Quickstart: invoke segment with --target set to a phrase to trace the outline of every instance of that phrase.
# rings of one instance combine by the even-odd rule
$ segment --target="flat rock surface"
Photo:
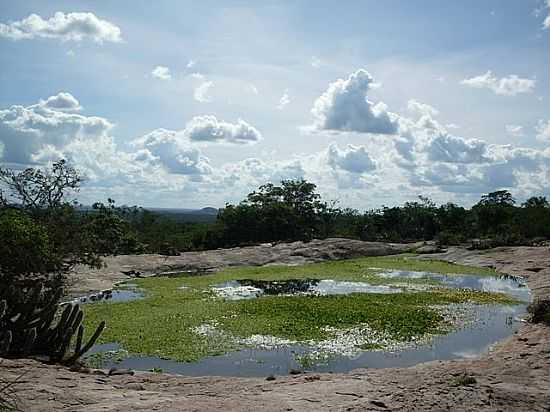
[[[258,378],[222,378],[214,377],[192,378],[174,375],[147,373],[137,373],[133,375],[107,376],[105,371],[71,372],[62,367],[45,365],[31,360],[1,360],[0,374],[3,379],[12,379],[23,374],[17,387],[24,411],[227,411],[231,410],[246,411],[410,411],[419,410],[442,411],[550,411],[550,327],[525,323],[513,336],[497,345],[485,356],[476,359],[423,363],[410,368],[378,369],[361,369],[345,374],[307,374],[279,377],[272,381]],[[524,275],[536,298],[550,298],[550,251],[546,248],[528,248],[518,247],[479,252],[455,248],[432,257],[467,264],[493,266],[504,272],[515,275]],[[457,384],[462,376],[473,377],[470,385]]]

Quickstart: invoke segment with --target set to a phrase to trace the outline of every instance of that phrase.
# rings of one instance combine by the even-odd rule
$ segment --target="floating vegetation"
[[[494,272],[484,271],[479,275],[472,275],[473,269],[433,261],[410,262],[410,258],[368,258],[291,267],[233,268],[217,273],[194,277],[159,277],[133,280],[146,294],[145,298],[108,305],[89,305],[85,308],[87,321],[94,322],[95,318],[108,319],[110,327],[103,332],[103,342],[117,342],[132,354],[121,362],[121,366],[146,370],[156,367],[180,373],[224,374],[259,375],[306,367],[318,370],[346,370],[362,366],[367,354],[369,365],[391,366],[397,362],[391,354],[399,352],[405,365],[434,358],[433,347],[438,348],[436,358],[459,357],[467,353],[477,353],[514,330],[514,319],[525,307],[519,302],[530,300],[529,292],[518,279],[505,279],[489,275]],[[404,270],[409,266],[420,269],[416,271]],[[460,275],[450,274],[451,268]]]

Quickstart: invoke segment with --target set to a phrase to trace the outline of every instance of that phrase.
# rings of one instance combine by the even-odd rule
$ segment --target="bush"
[[[463,237],[455,233],[450,232],[446,231],[443,231],[438,234],[437,239],[437,243],[438,245],[449,246],[453,246],[460,245],[463,240],[464,240]]]
[[[543,323],[550,326],[550,300],[539,300],[532,303],[528,306],[528,311],[531,315],[531,322],[536,323]]]

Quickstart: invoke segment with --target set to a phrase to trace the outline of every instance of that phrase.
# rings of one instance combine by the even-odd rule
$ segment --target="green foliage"
[[[406,202],[403,206],[387,207],[362,213],[354,209],[337,207],[337,202],[324,202],[316,191],[315,185],[303,180],[289,180],[277,185],[271,183],[261,186],[236,205],[229,204],[219,211],[215,222],[185,222],[174,213],[156,212],[131,207],[121,215],[129,223],[129,227],[146,252],[172,254],[190,250],[200,250],[250,245],[266,242],[309,240],[313,238],[341,237],[375,241],[404,242],[436,239],[439,245],[458,245],[475,238],[474,248],[529,244],[550,238],[550,207],[545,197],[532,197],[519,207],[515,206],[515,201],[508,191],[499,191],[487,194],[470,210],[449,202],[438,206],[428,198],[419,197],[418,201]]]
[[[36,273],[45,273],[54,271],[58,269],[60,264],[53,252],[51,243],[46,228],[41,224],[36,222],[27,214],[19,209],[0,209],[0,284],[6,285],[9,282],[7,278],[8,274],[14,275],[18,274],[26,275]]]
[[[116,342],[131,353],[165,357],[180,360],[191,361],[237,348],[226,335],[205,336],[194,333],[194,328],[204,324],[217,324],[225,333],[249,336],[255,333],[304,339],[316,339],[325,336],[321,326],[345,321],[352,325],[368,319],[381,332],[389,331],[404,340],[413,333],[433,331],[440,326],[438,316],[430,306],[437,304],[466,302],[495,303],[514,303],[505,295],[474,291],[437,289],[433,292],[408,293],[391,295],[356,294],[345,297],[329,297],[316,300],[309,297],[292,296],[272,298],[268,297],[247,301],[226,301],[214,298],[208,286],[235,279],[278,280],[311,278],[362,281],[376,284],[407,281],[376,276],[377,271],[371,267],[417,270],[424,270],[428,272],[494,274],[493,270],[455,265],[438,261],[428,261],[399,257],[373,257],[358,259],[318,263],[298,266],[237,267],[202,276],[162,278],[149,278],[133,280],[147,294],[144,299],[125,302],[107,302],[96,305],[83,305],[87,324],[93,325],[99,320],[106,319],[110,325],[101,336],[101,342]],[[427,281],[421,279],[408,282],[414,284]]]
[[[477,381],[474,377],[465,373],[464,373],[455,378],[451,381],[452,386],[467,386],[474,385],[478,382]]]
[[[57,303],[60,295],[60,291],[47,302],[42,290],[41,286],[28,289],[25,300],[18,302],[18,306],[8,306],[6,300],[0,301],[0,357],[24,357],[32,355],[39,355],[48,356],[50,361],[71,364],[75,362],[94,345],[105,326],[105,322],[101,322],[86,344],[82,345],[84,332],[84,327],[81,323],[83,319],[83,314],[78,305],[67,304],[58,319],[55,319],[58,311]],[[76,337],[72,354],[67,354],[75,333]]]
[[[218,214],[218,221],[222,229],[221,237],[224,245],[236,245],[246,243],[266,242],[284,240],[309,240],[321,234],[324,221],[322,216],[327,212],[328,206],[320,201],[320,196],[316,191],[316,186],[312,183],[302,180],[283,180],[280,186],[276,186],[271,183],[261,186],[257,191],[250,193],[244,201],[237,205],[228,205]]]
[[[98,207],[97,213],[90,215],[81,213],[66,197],[71,193],[77,192],[82,180],[77,171],[62,160],[53,164],[50,170],[28,168],[21,172],[0,168],[0,183],[3,188],[0,192],[0,356],[21,357],[32,355],[45,355],[55,362],[73,363],[94,344],[105,326],[104,322],[100,323],[87,343],[83,345],[82,311],[77,307],[68,306],[57,320],[58,304],[64,291],[67,274],[77,263],[99,268],[102,255],[132,250],[135,246],[126,222],[119,218],[114,211],[114,204],[110,203],[110,208]],[[67,354],[72,341],[74,353]]]
[[[143,251],[143,245],[139,242],[136,231],[132,230],[130,222],[126,215],[134,212],[127,208],[119,208],[115,206],[115,201],[109,198],[107,205],[100,203],[96,203],[91,207],[94,209],[83,218],[84,224],[84,232],[89,240],[94,252],[102,255],[113,254],[126,254],[139,253]]]
[[[531,315],[531,322],[536,323],[543,323],[550,326],[550,300],[538,300],[528,305],[528,311]]]

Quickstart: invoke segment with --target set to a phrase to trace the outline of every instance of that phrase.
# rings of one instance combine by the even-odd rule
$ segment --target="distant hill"
[[[218,209],[211,207],[205,207],[201,209],[200,208],[200,212],[207,214],[216,215],[218,214]]]
[[[211,207],[205,207],[201,209],[172,208],[143,208],[150,211],[178,221],[195,222],[202,222],[206,223],[215,221],[218,214],[218,209]]]
[[[180,208],[162,208],[144,207],[144,209],[171,219],[182,222],[199,222],[206,223],[215,222],[219,209],[212,207],[205,207],[200,209]],[[91,206],[80,205],[78,209],[84,212],[89,212],[93,210]]]

